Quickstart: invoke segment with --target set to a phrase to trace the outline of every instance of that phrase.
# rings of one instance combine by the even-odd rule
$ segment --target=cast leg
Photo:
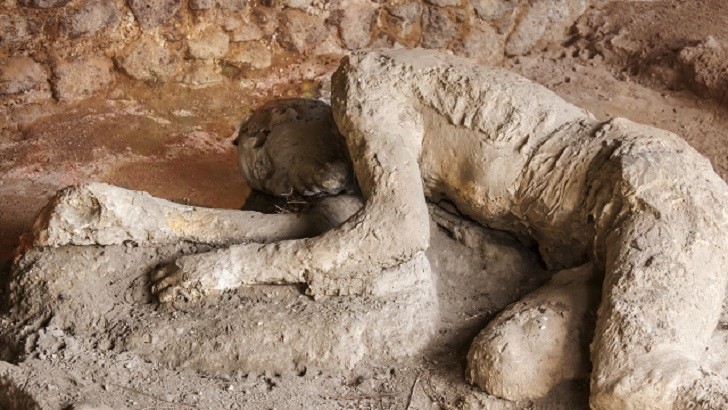
[[[489,394],[514,401],[539,398],[545,395],[556,385],[563,381],[586,377],[588,369],[588,346],[593,330],[593,313],[597,306],[599,288],[591,263],[583,266],[557,273],[550,282],[502,311],[475,339],[469,351],[466,373],[468,381],[477,385]]]

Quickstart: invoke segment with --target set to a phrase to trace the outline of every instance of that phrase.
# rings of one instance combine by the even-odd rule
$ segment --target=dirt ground
[[[42,408],[65,408],[78,403],[104,404],[114,409],[161,408],[322,408],[381,409],[523,408],[566,409],[587,408],[587,381],[575,381],[558,386],[547,398],[535,403],[508,403],[489,396],[466,384],[463,375],[464,358],[471,339],[497,311],[547,279],[532,253],[513,244],[492,243],[483,252],[467,248],[433,226],[433,247],[427,252],[437,277],[438,294],[442,308],[438,337],[422,356],[395,363],[360,363],[350,371],[299,369],[295,371],[250,373],[203,370],[146,360],[122,349],[64,335],[49,327],[18,367],[1,362],[0,374],[12,374],[5,384],[27,392],[0,393],[0,407],[27,408],[23,396],[43,397]],[[238,123],[257,105],[272,98],[326,96],[327,77],[337,64],[327,61],[309,61],[243,90],[223,85],[196,90],[173,84],[153,88],[123,81],[110,93],[71,105],[50,104],[12,109],[19,128],[5,133],[0,143],[0,272],[7,275],[18,237],[29,228],[35,215],[58,188],[91,180],[149,192],[153,195],[195,205],[239,209],[251,191],[237,170],[232,140]],[[728,104],[720,95],[721,84],[728,76],[725,66],[701,65],[700,70],[714,70],[714,82],[698,81],[680,60],[680,51],[700,44],[710,37],[728,49],[728,4],[720,0],[704,1],[617,1],[590,10],[579,20],[568,37],[527,56],[506,59],[500,64],[548,87],[572,103],[590,110],[600,119],[623,117],[676,132],[710,160],[718,173],[728,181]]]

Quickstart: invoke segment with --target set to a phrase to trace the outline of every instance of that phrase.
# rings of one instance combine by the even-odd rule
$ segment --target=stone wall
[[[120,80],[126,78],[148,83],[174,82],[193,87],[201,87],[229,80],[260,78],[287,65],[319,57],[339,57],[351,50],[369,47],[415,46],[451,50],[455,53],[495,64],[505,56],[516,56],[528,53],[540,44],[561,37],[587,7],[588,0],[399,0],[392,1],[340,0],[0,0],[0,102],[4,106],[52,101],[66,103],[108,91]]]

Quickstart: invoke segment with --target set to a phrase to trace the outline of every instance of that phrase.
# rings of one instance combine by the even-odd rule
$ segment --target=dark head
[[[352,187],[354,182],[352,166],[345,143],[334,122],[329,104],[313,99],[289,99],[269,102],[254,111],[250,117],[242,124],[236,141],[238,146],[238,163],[241,171],[254,189],[278,196],[296,194],[305,196],[334,195]]]

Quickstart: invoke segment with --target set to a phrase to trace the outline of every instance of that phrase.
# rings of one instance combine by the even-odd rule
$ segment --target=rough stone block
[[[282,30],[280,25],[281,23],[278,14],[274,9],[267,7],[256,7],[251,9],[250,16],[251,21],[255,23],[262,31],[265,36],[270,36]]]
[[[189,53],[193,58],[202,59],[214,59],[222,57],[227,53],[229,46],[229,38],[227,34],[220,32],[213,32],[211,33],[207,33],[198,38],[188,40],[188,47]]]
[[[336,20],[340,35],[346,48],[351,49],[359,49],[367,46],[370,42],[372,24],[375,16],[376,8],[372,3],[367,0],[352,0],[343,4],[341,8],[335,11],[333,20]]]
[[[552,36],[561,37],[566,30],[586,9],[586,0],[538,0],[530,3],[524,13],[518,20],[517,24],[507,40],[505,46],[506,55],[514,56],[527,54],[540,40],[547,40]]]
[[[236,47],[228,61],[234,64],[238,64],[248,66],[255,69],[263,69],[269,67],[272,63],[272,53],[269,47],[265,44],[253,41],[241,43],[240,46]]]
[[[190,0],[189,5],[190,9],[195,10],[206,10],[214,8],[215,4],[216,4],[216,0]]]
[[[314,0],[282,0],[281,3],[286,7],[290,8],[294,8],[304,10],[310,9],[314,4]]]
[[[471,0],[471,3],[476,13],[476,15],[482,19],[489,20],[494,20],[503,17],[508,13],[512,13],[519,3],[519,0]]]
[[[194,65],[185,75],[183,79],[184,84],[186,84],[194,88],[203,88],[220,82],[224,80],[224,76],[221,73],[219,68],[213,63],[204,63],[202,64]]]
[[[181,0],[126,0],[135,17],[143,29],[150,29],[170,22],[176,15],[180,7]]]
[[[423,29],[422,46],[426,48],[431,48],[435,49],[445,47],[455,38],[458,33],[458,28],[446,12],[441,9],[433,7],[426,7],[423,17]]]
[[[469,58],[475,59],[481,62],[493,64],[503,59],[504,38],[497,33],[494,28],[487,24],[479,24],[470,28],[470,30],[463,38],[461,47],[456,48],[455,52]]]
[[[158,82],[167,80],[175,74],[178,70],[178,61],[177,56],[153,37],[142,37],[128,46],[121,53],[116,60],[124,72],[133,78],[144,81],[151,82]]]
[[[18,4],[25,7],[38,8],[51,8],[62,7],[69,3],[70,0],[18,0]]]
[[[379,24],[382,30],[397,41],[407,46],[415,46],[419,43],[420,37],[419,27],[422,15],[422,4],[416,1],[412,1],[390,6],[386,9],[387,13],[380,13]]]
[[[96,92],[104,89],[112,83],[114,79],[112,72],[113,65],[111,61],[107,59],[98,57],[89,57],[69,62],[64,61],[57,64],[53,69],[53,86],[54,94],[60,101],[71,101],[85,98],[90,96]]]
[[[461,4],[461,0],[426,0],[427,2],[436,6],[443,7],[448,7],[457,6]]]
[[[230,11],[240,10],[247,6],[249,2],[248,0],[217,0],[218,6],[223,10],[232,10]]]
[[[238,42],[253,41],[262,39],[264,36],[263,30],[255,24],[251,22],[247,21],[242,23],[242,25],[234,30],[232,40],[234,42]]]
[[[42,65],[27,57],[10,58],[8,61],[0,65],[0,96],[38,90],[48,87],[48,77]]]
[[[281,16],[281,30],[278,39],[281,46],[287,50],[302,53],[308,52],[314,48],[327,37],[328,33],[321,18],[317,16],[309,15],[302,11],[297,9],[285,9]]]
[[[105,28],[118,24],[120,11],[114,2],[98,0],[93,0],[86,3],[80,8],[72,13],[64,19],[62,24],[65,31],[68,32],[70,37],[73,38],[86,34],[93,34]]]
[[[8,47],[22,44],[31,38],[32,33],[27,20],[20,15],[8,14],[0,14],[0,47]]]
[[[391,6],[388,10],[394,16],[403,20],[408,23],[413,23],[419,20],[421,16],[422,12],[422,7],[420,3],[416,1],[410,1],[412,2],[403,3],[396,5]]]
[[[243,8],[248,4],[248,0],[190,0],[189,5],[190,9],[195,10],[207,10],[215,8],[216,5],[225,10],[239,10]]]

